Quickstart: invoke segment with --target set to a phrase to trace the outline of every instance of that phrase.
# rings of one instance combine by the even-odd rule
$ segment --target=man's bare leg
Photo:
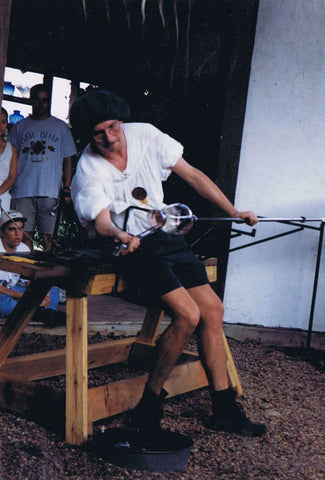
[[[265,434],[267,430],[266,425],[252,422],[245,414],[243,408],[236,401],[236,393],[233,389],[229,388],[228,376],[226,366],[226,357],[222,335],[223,304],[209,285],[204,286],[192,288],[188,291],[199,308],[201,315],[200,330],[199,334],[200,338],[200,352],[201,360],[206,370],[210,386],[213,413],[211,427],[215,429],[230,432],[235,432],[245,436],[261,436]]]
[[[241,406],[235,402],[236,392],[229,387],[228,376],[226,366],[226,357],[222,335],[223,306],[220,300],[208,284],[187,290],[181,288],[167,294],[163,298],[173,310],[175,314],[174,321],[165,332],[158,347],[156,360],[141,400],[135,410],[133,415],[134,423],[153,435],[157,435],[160,429],[160,420],[162,416],[162,397],[161,392],[163,386],[192,333],[200,321],[200,351],[203,364],[206,370],[210,385],[213,415],[211,427],[220,430],[239,433],[248,436],[262,436],[267,430],[265,424],[255,424],[247,418]]]
[[[173,321],[163,334],[159,341],[156,352],[155,361],[149,376],[148,385],[155,394],[159,395],[165,382],[176,363],[183,350],[185,345],[199,323],[200,316],[200,312],[197,306],[185,289],[182,287],[168,293],[162,297],[163,301],[173,310]]]
[[[161,428],[160,422],[163,415],[162,402],[165,395],[163,388],[164,384],[182,352],[186,343],[195,329],[199,322],[200,314],[198,307],[185,289],[181,287],[163,296],[163,299],[173,311],[173,319],[172,323],[166,330],[160,339],[157,346],[154,362],[144,391],[140,401],[132,413],[131,424],[132,425],[142,430],[143,434],[149,435],[149,437],[158,435]]]
[[[212,388],[217,391],[227,389],[229,385],[226,363],[226,355],[222,336],[223,328],[222,324],[224,311],[222,302],[212,289],[210,285],[208,284],[197,287],[187,290],[199,308],[201,320],[199,327],[199,344],[201,360],[206,370],[209,382]]]

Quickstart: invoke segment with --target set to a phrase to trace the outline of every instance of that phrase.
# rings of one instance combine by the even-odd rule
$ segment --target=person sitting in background
[[[20,211],[12,210],[13,211],[3,212],[0,218],[0,253],[17,253],[30,252],[29,248],[22,240],[24,236],[24,224],[26,220]],[[22,279],[19,274],[0,270],[0,315],[4,317],[8,317],[14,309],[17,303],[24,293],[28,285],[28,280]],[[42,302],[40,308],[34,316],[34,320],[42,322],[48,327],[54,327],[55,325],[62,324],[64,313],[56,311],[57,305],[59,301],[59,289],[52,286],[49,292]]]
[[[17,171],[17,150],[7,139],[8,115],[7,111],[3,108],[1,108],[0,119],[0,195],[1,207],[6,210],[10,209],[11,196],[9,191],[16,179]]]

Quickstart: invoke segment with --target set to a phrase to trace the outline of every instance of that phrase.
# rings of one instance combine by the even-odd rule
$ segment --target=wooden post
[[[66,324],[66,441],[71,444],[75,445],[79,445],[86,441],[88,437],[88,322],[87,297],[77,298],[72,298],[67,295],[66,313],[67,315]]]
[[[159,330],[160,325],[164,315],[164,310],[160,307],[149,307],[147,310],[142,326],[140,334],[137,342],[145,342],[154,344]]]
[[[224,332],[223,333],[223,339],[226,356],[227,366],[227,370],[230,381],[230,383],[232,387],[236,391],[239,396],[243,396],[243,391],[238,373],[229,347],[227,339]]]
[[[4,74],[6,64],[7,56],[7,51],[9,32],[10,22],[11,4],[11,0],[0,0],[0,106],[2,101],[3,96]]]

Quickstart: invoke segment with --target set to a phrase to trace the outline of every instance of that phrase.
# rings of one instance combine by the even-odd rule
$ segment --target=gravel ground
[[[186,470],[166,473],[133,470],[118,467],[79,448],[65,444],[64,439],[28,420],[0,410],[0,480],[54,480],[133,479],[154,480],[158,479],[179,480],[286,480],[325,480],[324,377],[324,354],[308,353],[297,350],[281,351],[252,342],[242,343],[230,340],[230,345],[235,362],[240,375],[245,395],[241,400],[246,412],[252,419],[265,422],[269,432],[262,438],[245,438],[235,434],[217,433],[207,427],[210,410],[208,390],[204,389],[167,400],[164,408],[165,416],[163,423],[165,427],[191,437],[194,443]],[[64,347],[64,338],[51,335],[23,334],[13,353],[19,355],[32,352]],[[125,420],[124,414],[95,426],[96,435],[102,425],[106,427],[121,425]],[[107,368],[91,375],[90,382],[98,383],[98,378],[109,375]],[[53,382],[61,386],[65,379],[57,377]],[[90,341],[103,340],[99,334]],[[121,372],[116,368],[114,375]]]

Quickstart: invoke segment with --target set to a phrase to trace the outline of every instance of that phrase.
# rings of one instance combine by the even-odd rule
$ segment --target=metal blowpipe
[[[187,205],[180,203],[175,203],[165,207],[161,210],[146,210],[149,223],[152,227],[137,235],[140,239],[163,227],[164,227],[164,231],[172,235],[184,235],[191,230],[195,222],[209,222],[213,223],[218,222],[224,222],[247,223],[245,219],[230,217],[199,217],[195,216]],[[325,223],[325,217],[321,218],[295,217],[268,217],[258,216],[259,222],[296,222],[300,223],[311,222],[320,222]],[[113,255],[118,256],[123,250],[127,249],[127,245],[123,244],[120,244],[115,251]]]

